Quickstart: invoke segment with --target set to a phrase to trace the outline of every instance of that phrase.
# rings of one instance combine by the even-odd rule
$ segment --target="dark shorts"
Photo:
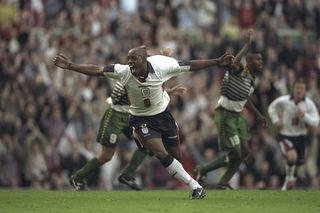
[[[137,144],[140,149],[143,148],[145,143],[149,140],[153,138],[161,138],[165,147],[175,147],[180,145],[179,133],[179,129],[173,117],[169,111],[165,110],[165,111],[156,115],[152,116],[130,116],[130,125],[134,131],[133,136],[135,137]]]
[[[302,165],[304,162],[304,157],[305,147],[308,141],[308,136],[304,135],[298,136],[287,136],[279,134],[277,136],[280,146],[282,154],[286,155],[286,152],[292,149],[295,149],[297,153],[297,160],[296,164],[298,165]]]
[[[118,136],[122,133],[129,138],[132,138],[132,129],[129,125],[129,115],[128,113],[120,112],[114,110],[110,107],[108,108],[107,108],[101,120],[97,137],[97,142],[107,147],[116,147],[118,142]]]

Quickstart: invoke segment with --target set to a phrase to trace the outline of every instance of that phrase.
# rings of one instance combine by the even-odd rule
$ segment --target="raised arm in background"
[[[241,65],[241,61],[242,57],[246,55],[250,49],[251,46],[254,39],[254,31],[253,29],[249,29],[245,37],[246,42],[245,44],[235,57],[233,63],[232,67],[233,66],[235,70],[237,70],[239,69]]]

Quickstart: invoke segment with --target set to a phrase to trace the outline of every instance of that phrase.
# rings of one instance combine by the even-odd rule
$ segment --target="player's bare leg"
[[[177,160],[179,161],[181,158],[181,152],[179,148],[177,147],[166,147],[167,152]]]

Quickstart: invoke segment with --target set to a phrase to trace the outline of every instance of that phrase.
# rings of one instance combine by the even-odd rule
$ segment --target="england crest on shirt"
[[[150,89],[146,87],[142,87],[141,90],[141,94],[142,92],[143,97],[150,97]]]
[[[142,126],[141,130],[143,134],[148,134],[149,132],[149,131],[146,124],[142,125]]]

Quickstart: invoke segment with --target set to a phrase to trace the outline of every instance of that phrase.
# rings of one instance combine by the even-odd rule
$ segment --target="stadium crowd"
[[[0,187],[29,187],[43,189],[61,189],[69,187],[68,177],[79,168],[98,151],[95,143],[98,124],[106,106],[105,100],[110,95],[113,81],[102,78],[94,78],[70,72],[64,72],[53,65],[52,58],[60,51],[77,63],[109,64],[116,61],[125,64],[127,51],[133,47],[143,44],[147,45],[152,53],[164,48],[171,48],[174,53],[173,57],[179,59],[201,59],[217,57],[226,51],[236,53],[243,44],[243,35],[247,28],[254,28],[256,32],[255,50],[262,52],[264,59],[264,72],[259,76],[253,99],[257,107],[267,116],[268,105],[277,97],[289,93],[291,85],[295,79],[303,77],[308,83],[307,95],[320,107],[319,77],[320,67],[320,2],[316,0],[243,0],[239,1],[225,0],[99,0],[95,1],[75,0],[19,0],[1,0],[0,8]],[[181,162],[190,174],[196,165],[204,163],[214,158],[218,151],[217,134],[213,120],[214,108],[220,93],[220,83],[224,73],[224,68],[214,68],[204,71],[177,77],[169,82],[171,86],[180,83],[189,89],[185,97],[172,97],[170,108],[180,127],[182,141],[181,148],[183,155]],[[276,131],[270,122],[268,129],[263,129],[249,111],[244,111],[245,115],[250,123],[252,135],[250,143],[252,153],[231,181],[234,188],[249,189],[279,189],[284,178],[284,171],[280,149],[275,137]],[[89,186],[109,190],[121,188],[116,178],[127,163],[136,147],[135,143],[122,137],[116,155],[93,176],[88,180]],[[311,128],[310,140],[306,153],[305,165],[299,169],[297,187],[320,189],[320,149],[319,142],[320,130]],[[148,157],[136,173],[136,180],[146,188],[160,187],[173,188],[182,187],[170,178],[164,168],[154,158]],[[213,186],[220,177],[222,169],[208,174],[206,186]]]

